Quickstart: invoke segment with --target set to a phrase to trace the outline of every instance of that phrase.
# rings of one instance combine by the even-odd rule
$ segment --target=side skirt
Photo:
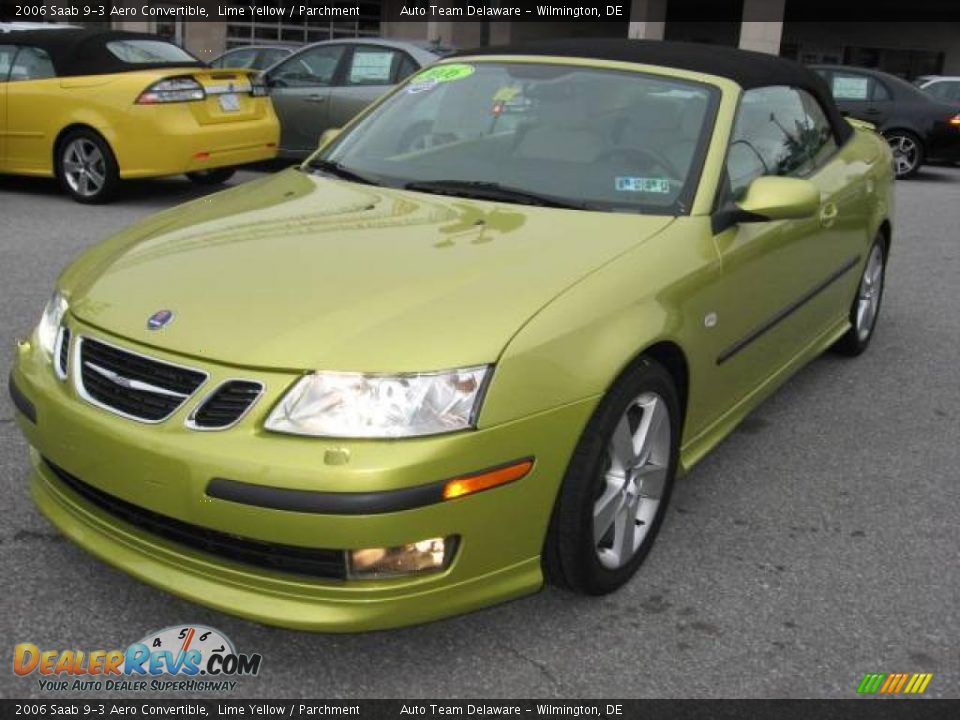
[[[825,351],[844,335],[850,327],[849,319],[845,316],[812,341],[779,369],[769,376],[735,405],[698,435],[687,442],[680,450],[680,464],[682,472],[687,472],[733,431],[751,411],[780,387],[794,374]]]

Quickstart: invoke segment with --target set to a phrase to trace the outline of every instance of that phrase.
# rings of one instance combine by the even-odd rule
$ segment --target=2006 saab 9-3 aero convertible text
[[[424,69],[358,118],[302,166],[160,213],[88,251],[64,273],[35,333],[20,345],[9,387],[32,452],[32,494],[45,515],[77,544],[137,577],[195,601],[266,623],[328,631],[374,629],[438,618],[535,591],[547,579],[591,595],[610,592],[631,578],[653,545],[678,471],[694,464],[793,371],[830,346],[855,356],[869,344],[878,313],[891,237],[892,156],[882,137],[841,117],[820,77],[785,60],[728,49],[625,41],[478,50]]]

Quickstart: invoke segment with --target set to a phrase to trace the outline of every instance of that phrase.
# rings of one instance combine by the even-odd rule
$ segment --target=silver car
[[[251,68],[257,70],[263,70],[272,66],[295,52],[299,46],[293,46],[269,44],[262,45],[252,45],[235,48],[227,51],[208,63],[213,68]]]
[[[343,126],[364,108],[406,77],[438,59],[449,50],[415,43],[377,39],[323,41],[307,46],[264,71],[264,78],[281,124],[280,155],[284,157],[304,157],[316,149],[320,137],[325,130]]]
[[[960,76],[923,76],[914,80],[914,84],[926,92],[942,101],[954,103],[960,103]]]

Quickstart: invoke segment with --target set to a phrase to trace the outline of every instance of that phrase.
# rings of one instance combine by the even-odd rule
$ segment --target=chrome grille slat
[[[207,373],[162,361],[88,337],[77,337],[73,360],[73,373],[78,393],[90,403],[124,417],[146,423],[160,423],[175,413],[206,381]]]
[[[260,382],[233,379],[223,382],[204,399],[191,414],[186,425],[194,430],[222,430],[233,426],[241,420],[257,401],[264,391],[264,387]]]

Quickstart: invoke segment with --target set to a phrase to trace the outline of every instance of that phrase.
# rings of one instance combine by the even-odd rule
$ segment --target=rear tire
[[[620,377],[599,405],[577,445],[560,488],[551,519],[543,554],[544,573],[550,582],[584,594],[601,595],[616,590],[632,578],[648,554],[661,527],[673,487],[678,462],[681,412],[678,394],[670,374],[656,362],[643,358]]]
[[[882,301],[885,279],[887,248],[884,238],[878,236],[871,248],[850,311],[849,316],[851,327],[832,348],[840,354],[852,357],[862,354],[868,347],[873,337]]]
[[[230,167],[225,168],[217,168],[187,173],[187,178],[197,185],[206,186],[214,186],[222,184],[228,181],[235,173],[237,169]]]
[[[116,159],[108,143],[97,133],[91,129],[81,128],[70,132],[58,143],[55,158],[55,171],[62,188],[77,202],[88,204],[99,204],[107,202],[115,195],[119,182],[119,172]]]

